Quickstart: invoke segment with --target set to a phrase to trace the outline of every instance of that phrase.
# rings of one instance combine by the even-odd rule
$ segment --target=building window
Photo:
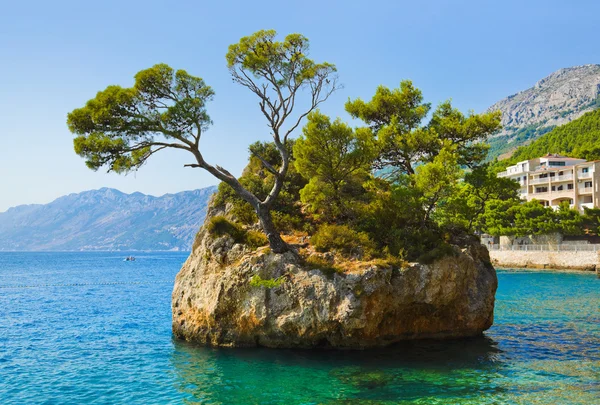
[[[548,176],[548,174],[546,173],[542,174],[538,177],[541,178],[547,178]]]
[[[551,174],[550,172],[550,177],[555,177],[555,173],[553,171]]]
[[[552,186],[551,189],[551,191],[556,191],[556,186]]]
[[[557,190],[559,191],[563,191],[563,185],[559,186],[558,186]]]
[[[557,174],[560,176],[564,175],[563,174],[563,171],[561,171]]]
[[[590,188],[592,187],[592,183],[591,181],[587,181],[584,183],[584,187],[586,188]]]
[[[536,193],[543,193],[548,192],[548,187],[537,187],[536,189]]]
[[[574,186],[573,188],[573,184],[568,184],[567,187],[568,190],[573,190]]]
[[[553,166],[565,166],[565,162],[563,161],[552,161],[548,163],[550,164],[548,165]]]
[[[589,168],[587,167],[583,168],[582,169],[582,173],[587,173],[589,172]]]
[[[572,199],[570,199],[569,202],[569,204],[573,205],[574,204],[574,200]]]

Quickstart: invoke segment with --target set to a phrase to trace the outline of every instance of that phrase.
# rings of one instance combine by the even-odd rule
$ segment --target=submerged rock
[[[251,252],[227,236],[214,238],[203,229],[199,234],[194,250],[177,275],[172,298],[173,332],[178,338],[209,345],[222,346],[313,347],[362,348],[388,345],[403,340],[429,338],[454,338],[478,335],[492,325],[497,278],[486,248],[480,245],[474,245],[466,249],[455,248],[454,254],[428,265],[414,263],[401,270],[374,266],[345,273],[329,273],[313,268],[293,253],[275,254],[266,248]],[[254,282],[268,279],[270,283]]]

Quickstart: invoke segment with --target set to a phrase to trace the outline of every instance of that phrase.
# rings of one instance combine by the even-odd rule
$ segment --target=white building
[[[600,161],[589,162],[582,159],[578,159],[549,154],[543,157],[520,162],[513,166],[509,166],[506,171],[499,173],[497,177],[507,177],[519,183],[521,187],[520,192],[521,198],[529,201],[536,199],[546,206],[556,208],[564,201],[568,201],[571,207],[583,212],[584,207],[592,208],[600,206],[600,195],[598,183],[600,182]]]

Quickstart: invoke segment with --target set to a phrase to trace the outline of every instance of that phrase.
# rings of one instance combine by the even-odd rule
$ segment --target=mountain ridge
[[[160,196],[147,195],[139,192],[128,194],[112,188],[105,188],[64,195],[47,204],[30,204],[13,207],[0,214],[0,251],[24,251],[139,250],[190,250],[196,233],[205,216],[208,199],[216,190],[216,186]]]
[[[501,110],[503,129],[490,138],[490,158],[505,157],[507,153],[536,139],[555,128],[577,119],[586,113],[600,107],[600,64],[587,64],[560,69],[537,81],[535,85],[527,89],[506,97],[489,107],[487,111]]]

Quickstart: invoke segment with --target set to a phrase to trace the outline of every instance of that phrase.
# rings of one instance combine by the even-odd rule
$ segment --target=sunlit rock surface
[[[443,258],[430,265],[412,264],[401,270],[373,266],[345,273],[326,274],[303,264],[293,253],[275,254],[264,248],[251,253],[228,237],[212,238],[203,228],[197,238],[194,250],[177,276],[172,298],[174,336],[190,341],[217,346],[317,347],[362,348],[387,345],[403,340],[429,338],[454,338],[478,335],[492,325],[497,278],[486,248],[478,244],[463,250],[456,248],[456,255]],[[251,280],[256,274],[262,279],[280,279],[273,288],[251,285]]]

